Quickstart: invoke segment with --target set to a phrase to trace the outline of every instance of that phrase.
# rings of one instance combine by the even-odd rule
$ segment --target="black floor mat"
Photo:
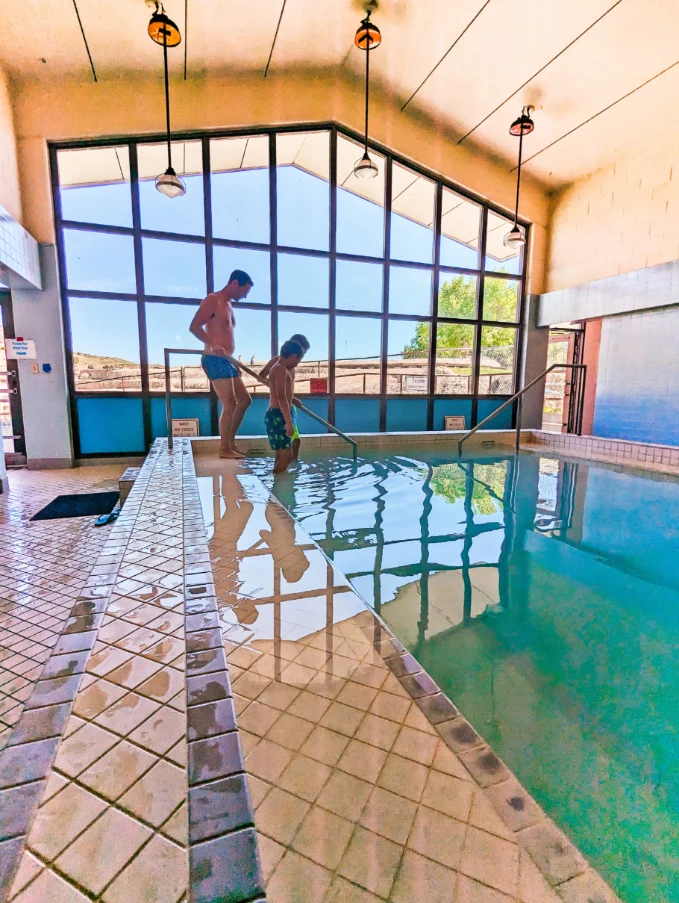
[[[116,491],[105,492],[65,495],[61,495],[56,498],[32,517],[31,521],[88,516],[93,516],[110,513],[118,500],[120,494]]]

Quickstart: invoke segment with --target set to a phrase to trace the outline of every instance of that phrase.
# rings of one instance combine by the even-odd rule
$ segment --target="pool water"
[[[627,903],[679,900],[679,479],[527,453],[517,457],[483,457],[460,464],[424,449],[386,456],[363,455],[356,464],[346,458],[307,454],[295,472],[274,482],[266,458],[247,462],[349,579],[356,591],[377,611],[523,783]]]

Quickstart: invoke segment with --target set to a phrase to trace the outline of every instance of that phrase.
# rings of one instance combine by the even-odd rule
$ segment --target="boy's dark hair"
[[[299,334],[294,334],[290,339],[290,341],[295,342],[301,346],[305,352],[310,349],[310,343],[305,335]]]
[[[254,285],[252,278],[246,272],[242,270],[236,269],[231,274],[229,278],[229,283],[236,280],[241,287],[247,285]]]
[[[293,355],[297,355],[301,359],[304,354],[304,350],[301,345],[301,344],[291,339],[285,342],[281,348],[280,356],[286,359]]]

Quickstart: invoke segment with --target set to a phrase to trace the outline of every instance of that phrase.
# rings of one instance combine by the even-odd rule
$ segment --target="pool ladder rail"
[[[463,435],[458,441],[458,455],[462,456],[462,447],[464,442],[491,421],[502,411],[517,402],[516,419],[516,454],[520,448],[520,440],[523,396],[530,389],[556,369],[564,369],[574,371],[574,378],[567,385],[570,390],[567,397],[576,400],[575,408],[569,406],[569,431],[581,436],[584,405],[587,366],[583,364],[572,364],[554,363],[521,389],[483,420]]]
[[[173,449],[173,439],[171,426],[172,422],[172,414],[170,354],[203,354],[203,352],[195,349],[164,348],[165,389],[166,413],[168,436],[168,448]],[[299,402],[295,407],[333,432],[350,444],[352,448],[353,460],[356,461],[358,454],[358,444],[350,437],[316,413]],[[226,359],[236,368],[243,371],[268,388],[269,382],[247,366],[230,355],[226,355]]]

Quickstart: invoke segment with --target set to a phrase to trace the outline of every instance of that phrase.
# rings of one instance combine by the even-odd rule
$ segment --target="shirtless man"
[[[292,441],[292,447],[293,459],[298,459],[301,441],[298,429],[296,423]],[[259,374],[260,378],[268,380],[271,369],[280,359],[279,354],[271,358]],[[302,348],[304,355],[309,350],[310,344],[307,338],[301,334],[296,334],[291,337],[290,341],[298,343]],[[292,403],[294,405],[299,405],[298,401],[293,394]],[[294,394],[294,371],[293,373],[293,392]]]
[[[304,350],[298,342],[289,340],[282,345],[280,355],[269,371],[270,389],[270,406],[265,415],[265,423],[271,449],[275,451],[274,475],[285,472],[293,459],[292,440],[295,430],[295,413],[292,403],[294,388],[294,370],[304,356]]]
[[[235,350],[235,319],[232,304],[245,298],[253,286],[252,278],[242,270],[234,270],[226,286],[220,291],[212,293],[203,300],[190,326],[190,332],[204,343],[204,353],[201,359],[202,367],[214,387],[222,406],[222,412],[219,423],[221,441],[219,458],[244,458],[235,446],[235,436],[251,400],[237,368],[226,358],[226,354],[233,355]]]

